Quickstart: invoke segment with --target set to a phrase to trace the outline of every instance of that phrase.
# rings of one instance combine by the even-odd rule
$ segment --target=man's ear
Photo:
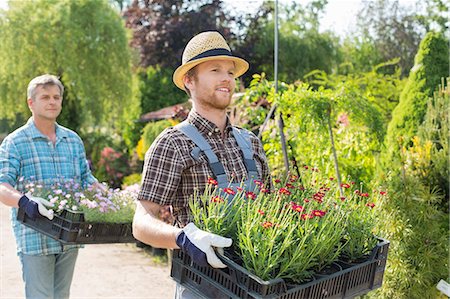
[[[28,98],[27,101],[28,106],[31,111],[31,109],[33,101],[31,98]]]
[[[183,82],[186,87],[190,90],[192,89],[193,85],[192,80],[193,82],[192,78],[186,75],[184,76],[183,77]]]

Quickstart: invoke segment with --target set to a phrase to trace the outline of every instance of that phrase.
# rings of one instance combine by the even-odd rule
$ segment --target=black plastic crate
[[[17,219],[23,224],[31,228],[65,244],[93,244],[116,243],[124,243],[137,242],[132,234],[132,223],[95,223],[85,222],[84,217],[84,213],[80,212],[64,210],[59,214],[55,214],[52,220],[40,215],[33,220],[24,213],[23,209],[19,209]]]
[[[178,250],[174,250],[172,262],[171,275],[177,282],[196,293],[199,298],[213,298],[217,299],[228,298],[238,298],[293,299],[351,298],[364,294],[381,286],[387,258],[389,242],[379,238],[379,242],[365,262],[350,265],[342,263],[341,270],[332,274],[323,276],[316,275],[311,281],[298,285],[287,284],[283,279],[276,279],[265,281],[252,274],[226,256],[219,256],[228,267],[224,269],[215,269],[209,266],[199,266],[193,263],[189,256]]]

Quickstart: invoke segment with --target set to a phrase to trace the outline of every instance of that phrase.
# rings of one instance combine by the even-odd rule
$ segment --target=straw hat
[[[239,77],[247,71],[249,67],[248,62],[240,58],[233,56],[229,47],[222,35],[220,33],[212,31],[203,32],[195,36],[188,42],[182,56],[182,65],[176,69],[173,75],[173,81],[178,88],[185,90],[183,79],[184,75],[191,69],[200,63],[212,60],[227,60],[235,62],[235,78]]]

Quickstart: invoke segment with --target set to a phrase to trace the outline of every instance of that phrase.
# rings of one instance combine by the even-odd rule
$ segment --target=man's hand
[[[54,216],[53,214],[53,210],[49,210],[45,207],[51,207],[54,205],[44,199],[39,197],[35,197],[30,194],[22,196],[19,200],[18,204],[20,208],[24,209],[26,214],[32,219],[35,220],[38,215],[39,214],[46,217],[51,220],[52,220]]]
[[[197,265],[205,266],[209,263],[214,268],[226,268],[226,267],[215,254],[213,246],[221,248],[231,246],[232,242],[232,239],[223,237],[198,229],[193,223],[189,223],[176,238],[176,243],[182,251],[186,252],[193,260]]]

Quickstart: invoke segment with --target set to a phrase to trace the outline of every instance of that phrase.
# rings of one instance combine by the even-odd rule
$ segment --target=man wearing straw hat
[[[216,268],[226,267],[214,253],[214,248],[230,247],[232,243],[231,239],[202,231],[189,221],[189,209],[188,202],[196,190],[202,192],[207,185],[209,178],[215,178],[220,188],[238,185],[243,182],[243,186],[249,189],[254,187],[254,180],[259,180],[270,184],[270,176],[265,154],[259,139],[253,133],[232,126],[226,113],[236,85],[235,79],[248,71],[248,63],[243,59],[233,56],[229,47],[222,35],[217,32],[203,32],[193,37],[187,45],[183,53],[182,64],[174,73],[173,78],[175,85],[186,92],[192,98],[193,108],[186,121],[161,133],[146,153],[141,190],[133,224],[133,233],[137,239],[152,246],[162,248],[179,248],[187,254],[199,265],[210,265]],[[171,205],[177,226],[173,226],[166,224],[157,218],[161,206]],[[177,285],[176,298],[194,298],[195,296],[187,290]]]

